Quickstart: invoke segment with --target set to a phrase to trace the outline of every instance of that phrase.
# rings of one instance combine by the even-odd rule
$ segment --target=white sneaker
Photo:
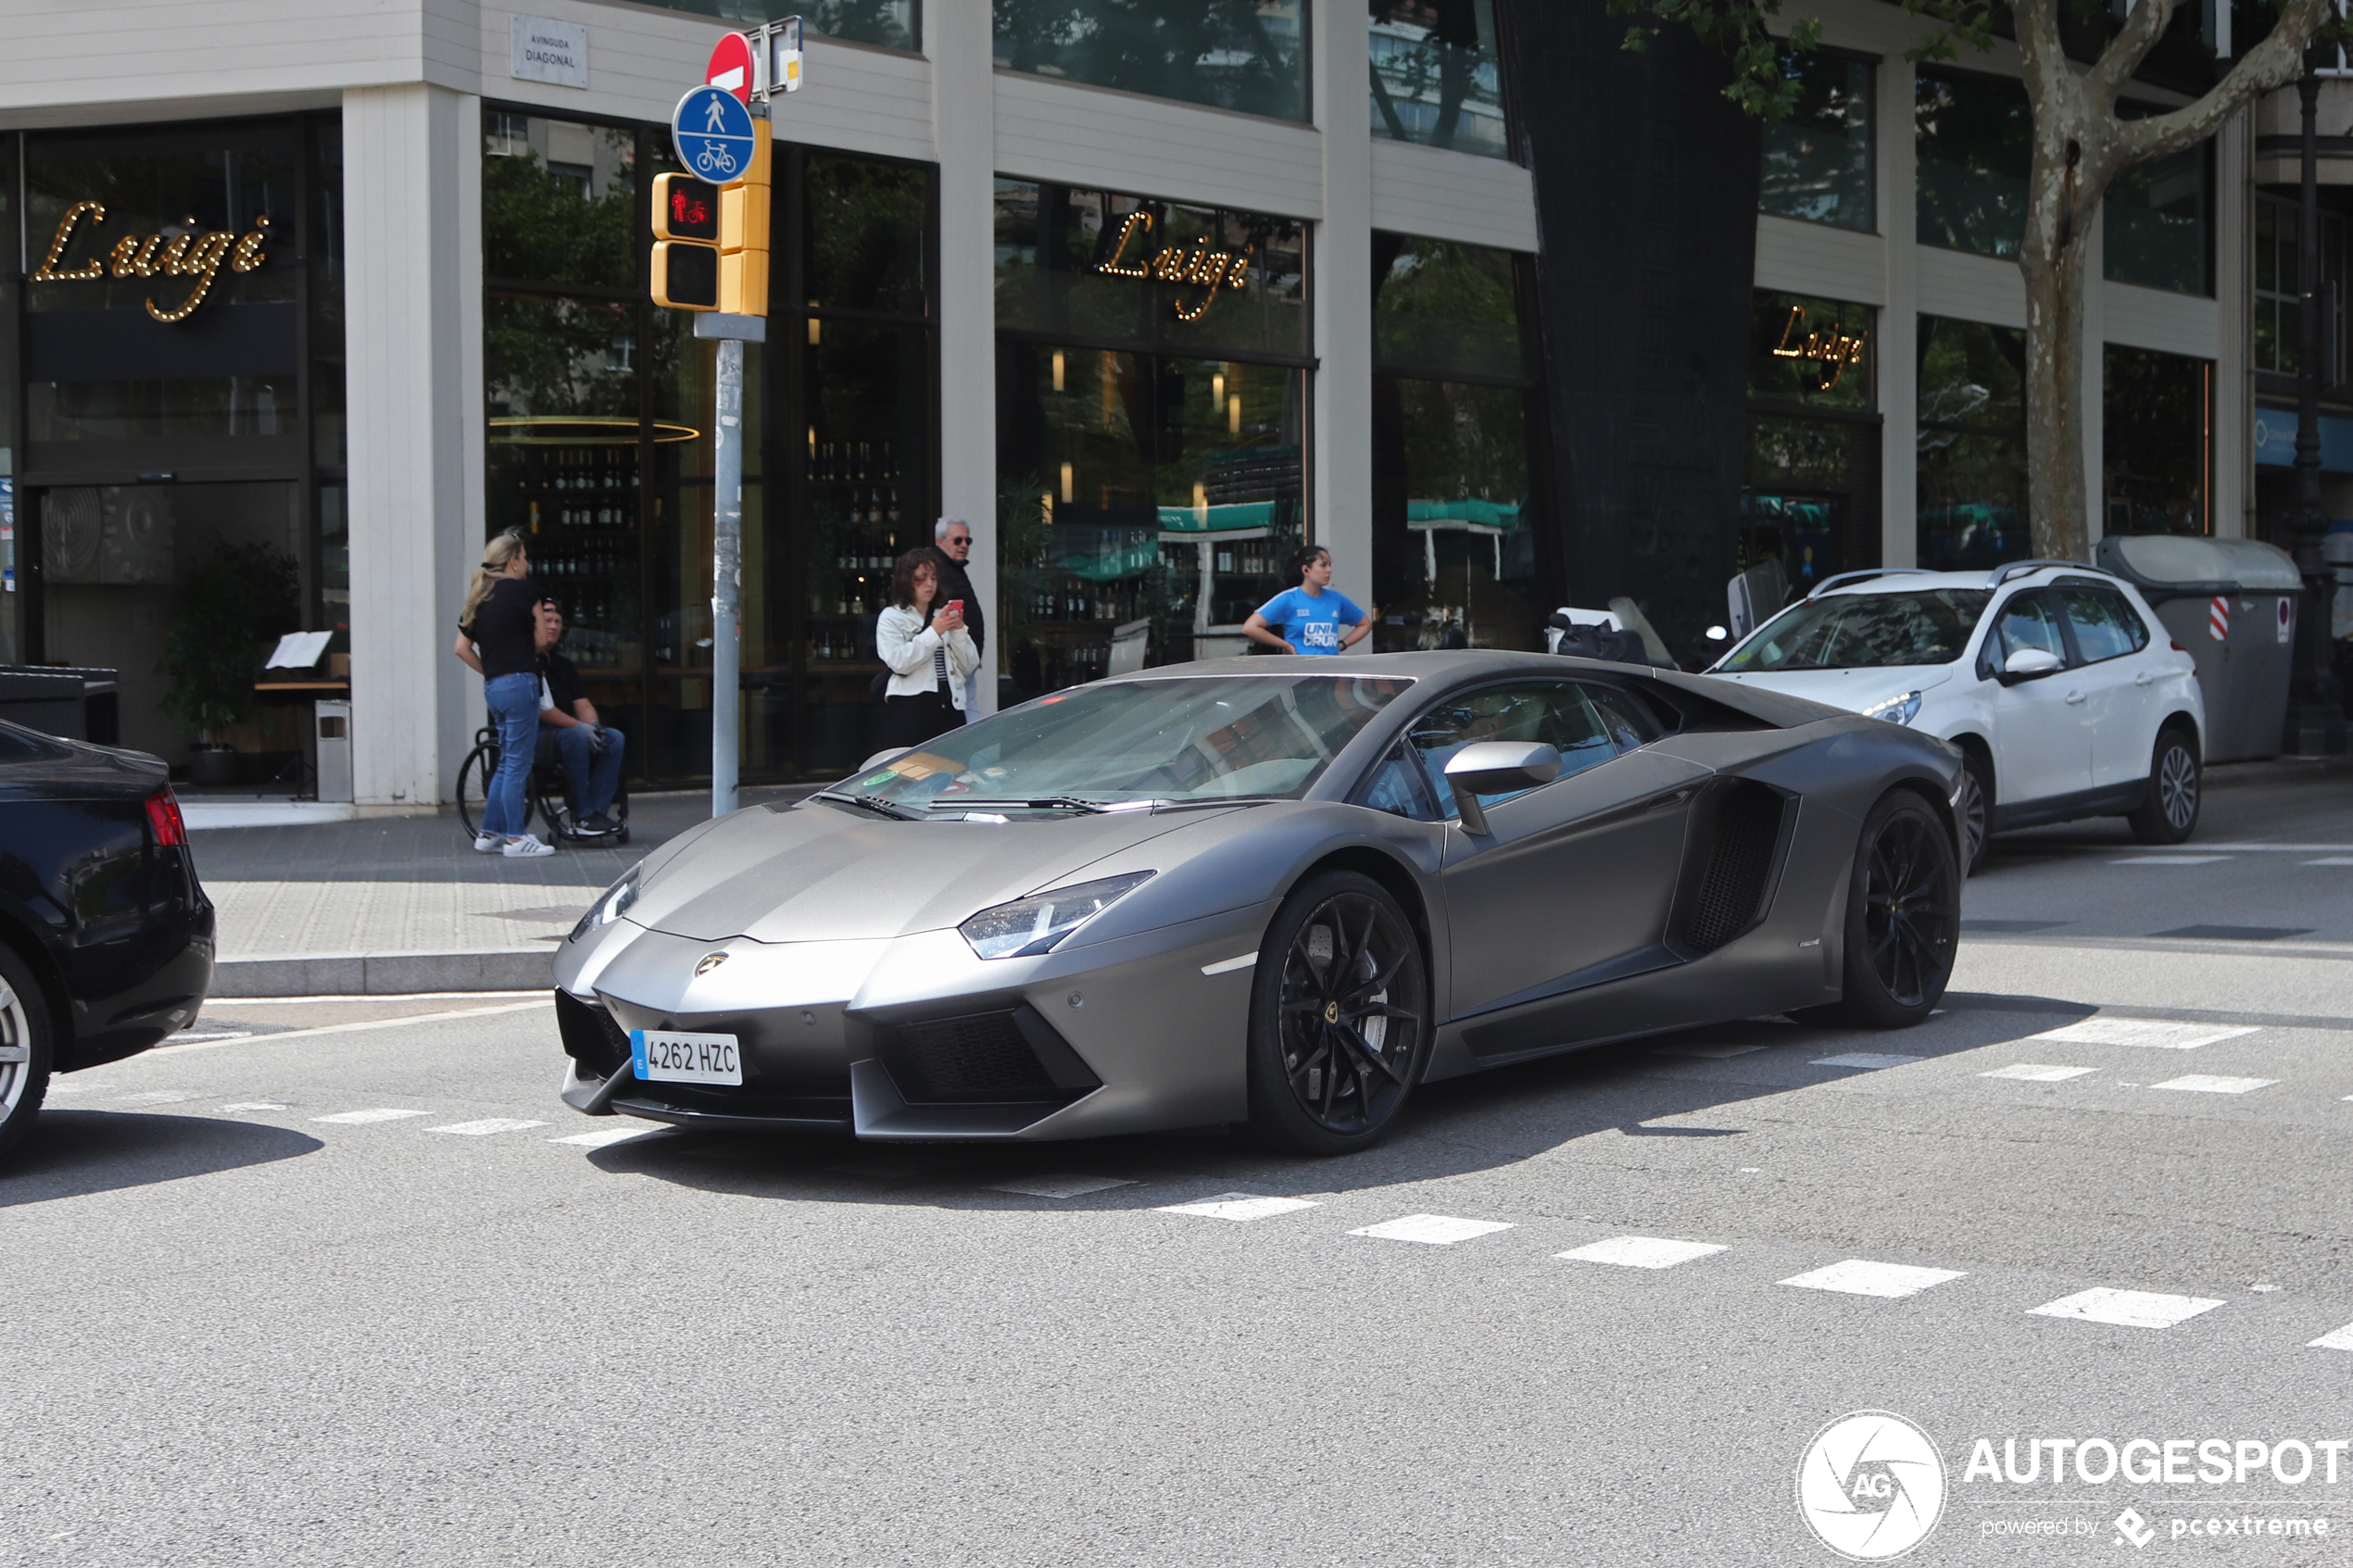
[[[478,852],[498,852],[503,849],[505,842],[503,836],[493,833],[482,832],[475,835],[472,846],[473,849]]]
[[[527,834],[518,837],[506,840],[501,851],[504,856],[511,858],[528,858],[550,855],[556,852],[553,847],[531,834]]]

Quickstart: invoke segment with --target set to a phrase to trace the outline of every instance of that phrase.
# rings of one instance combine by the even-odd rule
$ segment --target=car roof
[[[2018,561],[1988,571],[1937,571],[1917,569],[1881,569],[1834,575],[1806,596],[1818,597],[1950,589],[1986,591],[2015,583],[2044,583],[2071,573],[2125,585],[2125,580],[2100,568],[2072,561]]]

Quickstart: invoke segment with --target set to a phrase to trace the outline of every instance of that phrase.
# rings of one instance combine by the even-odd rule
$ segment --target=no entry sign
[[[744,34],[737,32],[725,33],[712,51],[706,73],[706,83],[730,94],[749,107],[754,84],[752,51],[749,42]]]

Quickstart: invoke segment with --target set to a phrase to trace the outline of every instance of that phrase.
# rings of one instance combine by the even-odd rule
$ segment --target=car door
[[[1994,684],[1990,701],[1997,807],[2010,807],[2082,791],[2091,787],[2091,746],[2088,699],[2076,670],[2064,667],[2044,676],[2003,682],[1999,677],[2009,656],[2026,647],[2043,649],[2068,662],[2070,654],[2057,607],[2050,594],[2039,588],[2018,592],[2001,606],[1981,651],[1979,675]]]
[[[2071,673],[2080,679],[2091,726],[2092,786],[2107,788],[2145,780],[2150,771],[2158,715],[2156,709],[2158,674],[2145,654],[2153,633],[2122,595],[2104,583],[2061,580],[2055,590],[2072,637],[2081,669]]]
[[[1584,983],[1664,963],[1663,936],[1680,866],[1690,799],[1707,768],[1660,753],[1621,715],[1609,722],[1579,681],[1543,678],[1502,684],[1443,698],[1408,726],[1407,742],[1437,804],[1451,821],[1441,876],[1447,903],[1454,1016],[1461,1017],[1562,993]],[[1541,741],[1556,746],[1565,759],[1561,775],[1541,788],[1478,798],[1491,832],[1473,835],[1460,826],[1443,765],[1464,745],[1489,740]]]

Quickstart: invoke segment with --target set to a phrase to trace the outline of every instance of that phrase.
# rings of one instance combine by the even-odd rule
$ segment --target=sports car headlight
[[[1922,693],[1917,689],[1884,700],[1861,709],[1862,716],[1881,719],[1900,724],[1908,724],[1917,715],[1921,706]]]
[[[633,868],[613,884],[581,918],[573,930],[568,940],[576,941],[591,931],[609,924],[622,917],[634,905],[639,895],[642,865]]]
[[[1049,952],[1087,922],[1157,873],[1150,871],[1061,887],[988,909],[966,920],[957,928],[977,956],[985,960],[1019,956],[1036,956]]]

